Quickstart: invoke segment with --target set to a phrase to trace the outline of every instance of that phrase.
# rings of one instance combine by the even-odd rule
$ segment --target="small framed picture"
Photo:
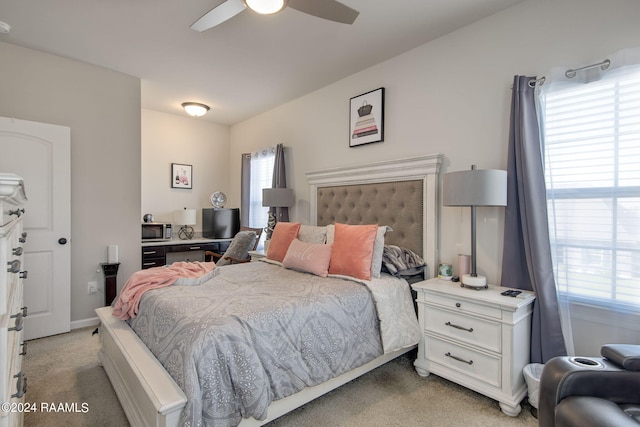
[[[192,189],[192,165],[183,164],[175,163],[171,163],[171,187],[173,188]]]
[[[378,88],[378,89],[359,95],[350,99],[350,143],[350,147],[371,143],[384,141],[384,88]]]

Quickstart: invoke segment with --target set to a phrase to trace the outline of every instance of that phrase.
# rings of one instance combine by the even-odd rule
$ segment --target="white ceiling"
[[[247,10],[219,26],[202,33],[190,29],[190,25],[207,11],[220,4],[219,0],[0,0],[0,20],[12,26],[9,34],[0,34],[2,41],[97,65],[139,77],[142,83],[142,108],[184,115],[180,105],[186,101],[203,102],[212,108],[203,119],[223,124],[234,124],[346,77],[524,0],[341,0],[344,4],[361,12],[353,25],[340,24],[307,15],[291,8],[273,16],[258,16]]]

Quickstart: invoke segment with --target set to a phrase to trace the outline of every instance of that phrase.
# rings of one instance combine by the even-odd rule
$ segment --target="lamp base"
[[[194,229],[190,226],[184,225],[179,230],[178,237],[183,240],[188,240],[193,238],[194,233]]]
[[[465,286],[478,289],[483,288],[488,288],[487,283],[486,277],[481,275],[473,276],[469,274],[463,274],[461,281],[461,286]]]

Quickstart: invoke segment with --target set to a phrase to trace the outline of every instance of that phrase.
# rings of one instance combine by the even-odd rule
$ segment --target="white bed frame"
[[[178,427],[181,412],[187,401],[186,396],[158,361],[126,323],[112,316],[112,307],[104,307],[96,310],[101,321],[100,334],[102,346],[98,356],[111,382],[121,404],[132,426]],[[438,236],[437,232],[438,216],[438,174],[442,156],[437,154],[398,160],[373,163],[351,167],[344,167],[306,173],[311,191],[311,223],[315,224],[316,195],[319,187],[408,180],[423,180],[424,196],[423,202],[424,216],[423,257],[429,266],[437,265]],[[239,423],[242,427],[263,425],[354,379],[415,348],[415,346],[381,356],[362,366],[314,387],[309,387],[295,394],[274,402],[269,407],[267,420],[260,421],[250,418]]]

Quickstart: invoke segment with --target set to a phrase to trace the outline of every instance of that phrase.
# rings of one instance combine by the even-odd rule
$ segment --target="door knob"
[[[67,239],[65,238],[61,238],[57,240],[60,245],[65,245],[67,243]]]

